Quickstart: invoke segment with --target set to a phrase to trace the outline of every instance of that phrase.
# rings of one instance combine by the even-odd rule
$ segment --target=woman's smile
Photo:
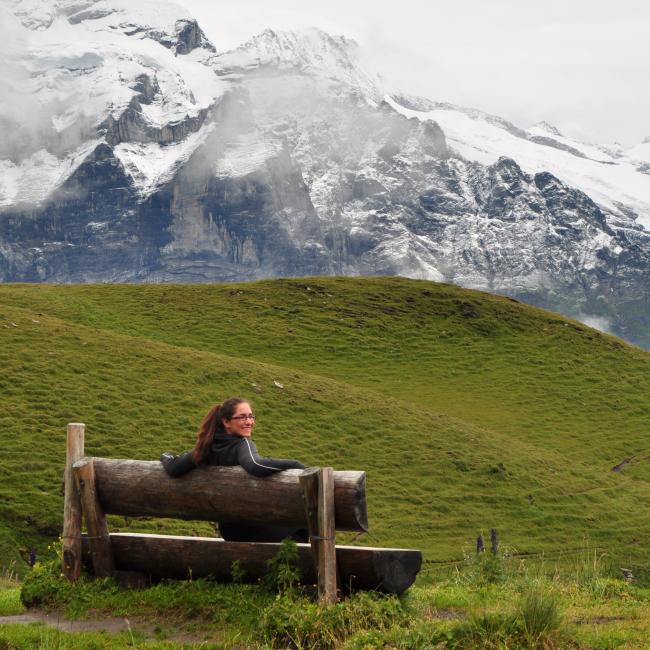
[[[224,419],[223,424],[227,433],[242,437],[251,437],[253,428],[255,423],[255,417],[252,412],[250,404],[243,402],[236,406],[235,411],[230,419]]]

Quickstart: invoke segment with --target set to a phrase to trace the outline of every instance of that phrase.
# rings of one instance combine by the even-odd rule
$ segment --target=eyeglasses
[[[232,420],[236,420],[241,421],[250,420],[255,421],[255,415],[251,414],[242,414],[244,415],[234,416],[230,419]]]

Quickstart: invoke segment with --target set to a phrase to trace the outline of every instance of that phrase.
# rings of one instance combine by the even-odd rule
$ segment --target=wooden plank
[[[224,521],[251,525],[260,524],[290,525],[304,528],[305,517],[300,478],[303,470],[287,470],[265,478],[255,478],[240,467],[201,466],[178,478],[169,477],[158,461],[115,460],[95,458],[94,463],[98,496],[105,513],[129,516],[144,516],[167,517],[194,520]],[[365,472],[353,471],[335,471],[334,476],[336,526],[338,530],[368,531],[368,523],[365,490]]]
[[[318,533],[318,508],[319,476],[320,468],[314,467],[303,472],[299,479],[301,485],[303,489],[303,499],[310,543],[314,560],[314,565],[317,570],[319,564],[318,559],[319,544],[317,539]]]
[[[81,423],[68,423],[67,428],[66,463],[64,477],[64,510],[62,552],[62,574],[71,581],[75,581],[79,578],[81,571],[81,538],[82,514],[80,497],[76,487],[72,464],[84,456],[84,439],[85,425]]]
[[[265,575],[268,569],[266,562],[276,554],[281,544],[273,543],[227,542],[218,538],[188,537],[123,533],[111,533],[110,537],[116,570],[143,572],[153,578],[185,579],[211,576],[220,581],[230,581],[232,561],[238,560],[245,572],[245,579],[253,583]],[[422,556],[419,550],[341,546],[336,546],[336,558],[342,584],[347,590],[368,589],[400,594],[412,585],[421,567]],[[316,585],[317,579],[310,544],[298,544],[298,566],[304,584]],[[90,564],[90,549],[88,541],[84,540],[84,559]]]
[[[95,478],[93,460],[85,458],[73,464],[73,470],[79,492],[89,540],[94,571],[95,575],[99,577],[110,577],[114,572],[114,566],[108,528],[105,515],[98,500],[95,487]]]
[[[319,472],[318,511],[318,583],[319,602],[329,604],[336,602],[337,598],[336,561],[336,548],[334,500],[334,481],[332,468],[322,468]]]

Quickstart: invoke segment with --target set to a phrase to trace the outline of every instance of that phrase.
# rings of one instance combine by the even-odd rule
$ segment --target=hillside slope
[[[63,501],[59,492],[65,449],[65,422],[87,422],[87,454],[152,459],[163,451],[189,448],[200,417],[214,401],[232,394],[251,396],[259,416],[256,437],[263,453],[301,458],[306,463],[367,470],[371,531],[360,543],[421,547],[429,560],[458,560],[480,531],[496,526],[505,544],[521,552],[549,552],[595,544],[618,557],[644,558],[638,543],[650,533],[650,446],[648,442],[650,356],[645,352],[559,316],[502,298],[429,282],[390,278],[314,278],[229,285],[171,286],[56,286],[0,285],[0,438],[4,451],[1,464],[0,542],[4,564],[31,546],[41,547],[60,532]],[[206,524],[149,522],[138,527],[206,532]],[[611,469],[629,458],[620,472]],[[114,520],[113,527],[132,523]]]

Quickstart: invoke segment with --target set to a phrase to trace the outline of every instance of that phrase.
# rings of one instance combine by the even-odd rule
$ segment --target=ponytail
[[[192,452],[192,459],[196,465],[200,465],[208,460],[211,445],[212,445],[215,433],[224,433],[225,431],[223,424],[224,419],[229,420],[231,419],[238,405],[248,401],[238,397],[225,400],[222,404],[218,404],[210,409],[201,422],[197,432],[197,441]]]
[[[217,425],[221,424],[220,413],[221,405],[217,404],[206,414],[201,422],[197,432],[197,441],[192,453],[192,457],[196,465],[201,464],[206,461],[208,456],[210,447],[213,441],[214,435],[217,429]]]

